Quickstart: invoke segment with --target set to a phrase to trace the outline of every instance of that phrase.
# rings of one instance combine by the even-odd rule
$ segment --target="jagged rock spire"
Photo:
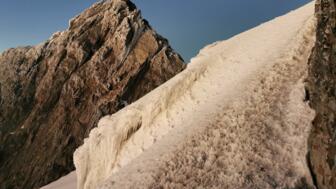
[[[171,49],[167,40],[157,34],[141,16],[139,11],[134,4],[127,0],[110,0],[97,3],[70,21],[68,30],[56,33],[46,42],[34,47],[25,47],[10,49],[0,55],[0,188],[34,188],[47,184],[74,169],[72,157],[74,151],[81,143],[102,116],[116,112],[127,104],[131,103],[183,70],[185,66],[181,57]]]

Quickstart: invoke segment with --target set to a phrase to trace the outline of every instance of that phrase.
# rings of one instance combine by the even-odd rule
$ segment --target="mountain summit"
[[[136,100],[166,81],[185,68],[182,58],[172,50],[167,40],[157,34],[141,16],[140,12],[133,3],[127,0],[108,0],[97,3],[70,21],[68,30],[56,33],[48,40],[42,44],[32,47],[24,47],[9,49],[0,55],[0,188],[36,188],[46,184],[73,170],[73,151],[83,143],[83,139],[88,136],[90,130],[96,126],[99,119],[108,114],[112,114]]]

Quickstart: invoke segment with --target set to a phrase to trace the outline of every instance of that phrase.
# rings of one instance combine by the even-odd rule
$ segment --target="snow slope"
[[[306,141],[314,114],[303,101],[304,97],[303,80],[306,73],[306,65],[314,40],[315,21],[314,16],[314,4],[313,2],[297,10],[222,42],[218,42],[203,49],[197,57],[193,59],[186,70],[144,97],[115,114],[102,119],[83,144],[75,153],[74,158],[77,176],[77,187],[86,189],[97,188],[182,188],[187,186],[191,188],[277,188],[293,187],[304,182],[310,184],[311,180],[305,158],[307,146]]]
[[[71,173],[48,185],[41,188],[42,189],[73,189],[77,188],[77,176],[75,171]]]

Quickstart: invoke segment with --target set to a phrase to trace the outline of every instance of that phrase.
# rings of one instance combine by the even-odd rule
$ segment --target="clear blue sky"
[[[182,55],[187,63],[192,56],[193,58],[203,46],[218,40],[223,40],[282,14],[301,6],[310,0],[207,0],[134,0],[133,2],[141,9],[143,15],[158,32],[169,40],[173,48]],[[78,14],[83,10],[93,4],[97,0],[0,0],[0,52],[8,48],[25,45],[35,45],[49,38],[52,33],[66,29],[68,26],[68,20]]]

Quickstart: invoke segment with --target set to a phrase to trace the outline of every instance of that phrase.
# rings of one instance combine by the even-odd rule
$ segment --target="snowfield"
[[[192,59],[186,70],[139,100],[113,115],[103,118],[85,141],[84,145],[77,149],[74,155],[76,168],[77,182],[74,178],[75,173],[44,188],[74,188],[75,184],[80,189],[112,188],[290,188],[306,184],[311,185],[311,179],[306,161],[307,139],[314,113],[304,101],[304,79],[306,75],[308,58],[315,39],[314,1],[305,6],[284,16],[275,19],[225,41],[205,47],[196,58]]]

